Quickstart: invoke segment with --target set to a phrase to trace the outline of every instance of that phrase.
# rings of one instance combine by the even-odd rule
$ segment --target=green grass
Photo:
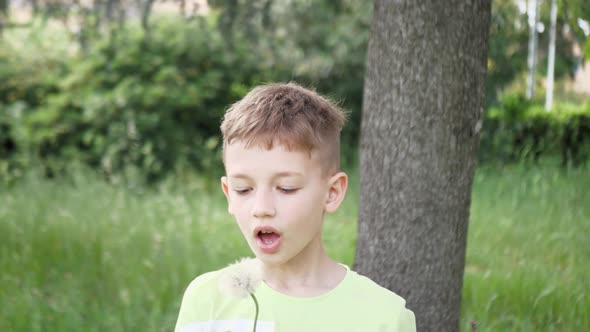
[[[590,175],[589,169],[564,172],[552,166],[529,168],[519,165],[500,169],[482,168],[478,170],[475,180],[469,233],[463,302],[463,327],[466,331],[470,321],[477,320],[480,331],[590,331],[590,279],[588,275],[590,268]]]
[[[207,181],[197,178],[165,183],[155,189],[107,185],[87,174],[55,183],[32,176],[12,187],[0,186],[0,331],[169,331],[173,327],[183,291],[192,278],[205,271],[219,268],[242,256],[250,255],[248,247],[227,212],[221,191]],[[477,320],[480,331],[590,331],[590,283],[586,275],[590,269],[590,246],[586,239],[590,233],[590,172],[576,171],[565,173],[552,166],[532,167],[515,166],[507,168],[479,168],[475,181],[465,279],[462,328],[467,331],[470,320]],[[353,264],[355,240],[358,186],[355,181],[342,209],[326,221],[325,241],[330,254],[344,263]]]

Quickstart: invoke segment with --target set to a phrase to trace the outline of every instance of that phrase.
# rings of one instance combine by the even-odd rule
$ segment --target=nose
[[[264,190],[257,190],[255,194],[255,198],[254,204],[252,210],[252,215],[257,218],[267,217],[271,217],[275,215],[275,209],[273,200],[272,193]]]

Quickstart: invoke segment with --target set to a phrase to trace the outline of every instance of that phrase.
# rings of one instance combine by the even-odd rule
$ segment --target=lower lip
[[[257,236],[256,238],[256,242],[258,246],[263,252],[268,253],[272,253],[278,250],[279,247],[282,241],[282,237],[280,237],[275,241],[273,242],[268,244],[263,242],[261,238]]]

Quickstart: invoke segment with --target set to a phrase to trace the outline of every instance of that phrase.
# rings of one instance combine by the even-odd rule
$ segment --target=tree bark
[[[355,269],[405,298],[408,306],[415,313],[418,331],[459,331],[460,308],[471,192],[482,121],[489,27],[491,12],[491,0],[416,1],[412,0],[376,0],[367,57],[361,132],[361,159],[359,223]]]
[[[531,6],[533,8],[526,8],[533,16],[528,18],[529,22],[529,42],[528,47],[527,70],[528,68],[526,98],[531,99],[535,94],[535,80],[536,68],[537,46],[538,42],[537,31],[537,24],[539,21],[539,0],[532,0],[533,2]]]
[[[32,15],[34,18],[38,15],[40,11],[39,6],[39,0],[31,0],[32,11]]]
[[[554,83],[555,60],[556,28],[557,13],[558,9],[556,0],[552,0],[551,7],[551,20],[550,35],[548,55],[547,80],[546,92],[545,107],[547,111],[551,110],[553,101]]]
[[[9,0],[0,0],[0,15],[7,16],[8,16],[9,4]]]
[[[3,31],[9,24],[9,0],[0,0],[0,37],[2,37]]]
[[[149,20],[154,2],[156,1],[154,0],[146,0],[142,2],[143,4],[141,19],[141,25],[147,37],[148,34],[149,36],[150,31],[149,24]]]

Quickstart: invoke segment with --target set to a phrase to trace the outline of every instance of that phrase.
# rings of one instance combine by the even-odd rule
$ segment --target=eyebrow
[[[292,172],[286,171],[284,172],[280,172],[273,175],[273,178],[290,177],[303,177],[303,174],[298,172]],[[251,177],[245,174],[239,173],[237,174],[233,174],[228,176],[229,178],[242,179],[250,179]]]

